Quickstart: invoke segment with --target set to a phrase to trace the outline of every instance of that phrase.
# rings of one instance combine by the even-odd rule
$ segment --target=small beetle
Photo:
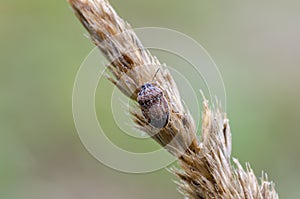
[[[137,101],[140,104],[142,112],[144,116],[147,120],[150,125],[156,128],[160,129],[164,127],[165,127],[168,122],[169,116],[169,109],[168,104],[164,96],[163,91],[159,88],[150,83],[147,83],[142,85],[138,94]]]

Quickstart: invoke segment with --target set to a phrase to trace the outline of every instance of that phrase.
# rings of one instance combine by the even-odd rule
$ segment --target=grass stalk
[[[111,72],[108,78],[127,96],[138,103],[130,111],[137,127],[148,134],[174,156],[178,157],[180,169],[172,169],[173,173],[179,177],[178,183],[180,192],[187,198],[194,199],[211,199],[215,198],[234,199],[277,199],[278,195],[275,190],[274,183],[268,181],[265,173],[259,182],[249,164],[244,169],[237,159],[231,158],[231,133],[228,119],[219,107],[214,109],[210,108],[208,102],[205,98],[203,104],[204,110],[202,116],[202,132],[201,137],[197,137],[195,123],[189,111],[183,106],[179,92],[175,82],[168,69],[163,66],[142,44],[128,23],[119,17],[107,0],[68,0],[75,14],[89,33],[92,41],[102,52],[111,63],[108,67]],[[146,116],[151,118],[153,114],[160,116],[169,116],[166,125],[158,128],[150,124]],[[137,100],[140,95],[148,97],[153,100],[144,106]],[[142,86],[150,82],[153,89],[141,91]],[[165,99],[167,108],[161,111]]]

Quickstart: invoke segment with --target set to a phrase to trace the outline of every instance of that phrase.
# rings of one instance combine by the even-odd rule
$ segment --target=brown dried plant
[[[137,97],[142,85],[148,83],[152,83],[162,90],[167,102],[169,111],[168,122],[163,128],[156,128],[149,124],[137,103],[131,110],[132,115],[137,127],[148,134],[173,155],[178,157],[178,161],[181,168],[171,170],[181,179],[178,183],[180,192],[187,198],[194,199],[211,199],[215,198],[230,199],[277,199],[278,195],[274,188],[274,184],[268,181],[267,177],[264,173],[260,183],[259,183],[248,163],[245,171],[237,159],[233,159],[234,165],[231,164],[231,134],[228,120],[219,107],[212,111],[208,106],[208,102],[205,98],[203,103],[204,109],[202,119],[202,131],[201,138],[197,138],[195,123],[189,112],[182,104],[180,95],[177,86],[170,73],[142,44],[128,23],[119,17],[107,0],[68,0],[78,18],[89,33],[92,41],[98,47],[111,63],[108,67],[111,72],[109,79],[126,95],[136,102]]]

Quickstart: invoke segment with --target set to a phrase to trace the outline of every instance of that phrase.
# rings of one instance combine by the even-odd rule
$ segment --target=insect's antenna
[[[154,82],[152,81],[156,78],[158,71],[159,73],[160,68],[158,68],[153,77],[151,81]]]

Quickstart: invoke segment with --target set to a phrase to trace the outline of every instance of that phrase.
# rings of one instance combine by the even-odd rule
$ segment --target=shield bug
[[[137,97],[137,101],[140,105],[141,107],[142,113],[150,125],[156,128],[160,129],[164,127],[165,127],[168,122],[169,116],[169,109],[168,104],[164,96],[163,91],[159,88],[150,83],[147,83],[142,85],[139,92]]]

